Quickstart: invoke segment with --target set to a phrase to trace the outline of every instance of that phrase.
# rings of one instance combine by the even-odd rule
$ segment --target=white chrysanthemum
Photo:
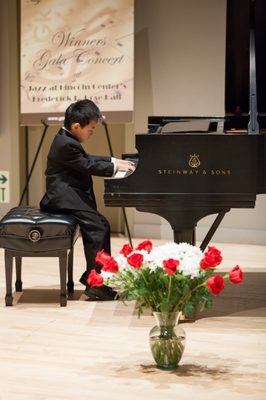
[[[118,256],[114,258],[117,263],[118,263],[119,269],[119,270],[123,270],[127,268],[128,266],[127,260],[125,256],[123,254],[119,254]]]
[[[109,279],[113,277],[113,273],[101,270],[101,275],[103,278],[105,280]]]
[[[178,268],[179,272],[183,273],[184,275],[194,277],[198,276],[200,268],[199,262],[203,257],[202,251],[198,248],[187,243],[179,243],[181,244],[173,243],[167,243],[153,249],[150,253],[149,258],[151,269],[155,269],[157,267],[163,267],[163,261],[171,258],[179,260],[180,264]]]
[[[199,261],[201,261],[194,258],[184,258],[180,263],[178,269],[179,272],[186,276],[197,277],[199,274],[200,268]]]
[[[149,254],[146,250],[142,249],[140,250],[135,250],[131,253],[128,255],[131,256],[133,254],[142,254],[144,258],[145,261],[145,259]]]
[[[146,265],[153,271],[154,271],[158,268],[162,267],[162,262],[158,262],[158,260],[155,261],[154,256],[153,258],[153,254],[149,253],[148,253],[145,258]]]

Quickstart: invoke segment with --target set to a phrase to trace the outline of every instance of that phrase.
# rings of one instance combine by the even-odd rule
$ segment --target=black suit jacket
[[[86,153],[78,140],[69,132],[61,128],[53,140],[48,156],[47,163],[47,168],[45,172],[46,178],[46,193],[40,203],[41,209],[54,212],[61,209],[70,210],[78,210],[87,211],[92,208],[96,210],[96,204],[93,189],[92,175],[108,177],[112,176],[114,169],[114,165],[111,161],[111,157],[101,156],[93,156]]]

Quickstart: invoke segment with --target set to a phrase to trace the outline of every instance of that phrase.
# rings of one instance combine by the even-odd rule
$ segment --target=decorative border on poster
[[[124,122],[132,119],[133,103],[134,45],[134,0],[56,0],[21,0],[21,124],[38,124],[43,118],[49,123],[61,123],[65,110],[71,102],[86,98],[93,100],[99,107],[103,113],[115,113],[118,118],[123,118]]]

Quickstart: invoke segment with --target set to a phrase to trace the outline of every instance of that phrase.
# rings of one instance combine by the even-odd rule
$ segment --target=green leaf
[[[189,317],[190,315],[190,317],[193,316],[193,315],[195,311],[195,309],[192,303],[188,303],[183,307],[183,311],[184,315]]]
[[[163,312],[170,312],[171,310],[171,302],[168,301],[168,299],[163,299],[160,306],[160,311]]]

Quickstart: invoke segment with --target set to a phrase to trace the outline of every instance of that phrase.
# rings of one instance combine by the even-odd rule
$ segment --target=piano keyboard
[[[132,174],[134,172],[132,171],[117,171],[115,175],[109,179],[115,179],[113,178],[117,179],[124,178]]]

